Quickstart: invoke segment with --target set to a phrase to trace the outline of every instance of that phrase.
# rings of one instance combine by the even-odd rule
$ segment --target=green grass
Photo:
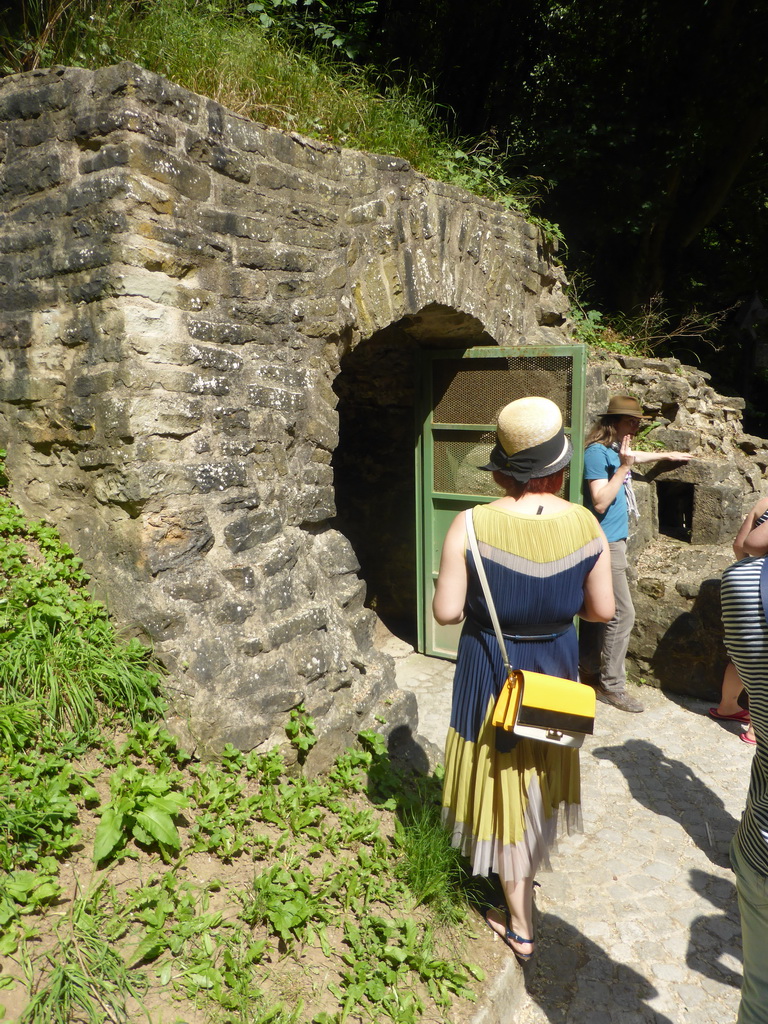
[[[279,750],[246,754],[228,746],[215,763],[193,759],[162,726],[161,672],[146,648],[120,640],[101,605],[91,599],[82,565],[48,524],[29,521],[0,493],[0,634],[6,655],[0,665],[0,1017],[5,990],[25,994],[16,1024],[58,1024],[181,1020],[191,1006],[206,1024],[417,1024],[424,1019],[448,1022],[456,999],[473,999],[473,985],[483,972],[466,964],[459,934],[472,929],[466,913],[471,892],[439,821],[439,778],[416,779],[392,766],[383,736],[365,731],[325,777],[310,778],[287,768]],[[300,707],[286,724],[286,739],[300,760],[316,741],[313,719]]]
[[[5,72],[59,63],[93,68],[129,60],[263,124],[294,131],[352,148],[399,156],[424,173],[529,213],[545,183],[539,179],[510,177],[504,171],[504,157],[490,137],[470,140],[454,138],[447,126],[450,113],[435,105],[426,82],[398,83],[379,76],[375,79],[329,50],[304,51],[291,47],[275,29],[266,30],[257,19],[223,0],[155,0],[147,5],[129,0],[77,0],[65,6],[50,0],[23,0],[28,16],[21,37],[0,39],[0,61]],[[555,225],[543,225],[551,234],[558,235]]]
[[[160,669],[151,663],[151,652],[137,640],[121,641],[103,606],[92,599],[87,589],[88,578],[80,561],[46,522],[29,522],[5,495],[0,492],[0,641],[4,656],[0,660],[0,749],[8,750],[44,732],[47,727],[73,731],[77,738],[85,738],[102,717],[118,712],[132,722],[161,714],[164,705],[159,692]],[[4,474],[2,463],[5,452],[0,452],[0,474]]]
[[[211,1024],[335,1024],[362,1022],[418,1024],[423,1018],[448,1022],[456,999],[474,999],[473,988],[483,972],[466,964],[452,924],[467,929],[466,894],[444,833],[439,832],[436,781],[420,784],[389,766],[390,789],[403,795],[396,810],[387,810],[368,795],[371,772],[384,784],[384,759],[369,735],[339,758],[333,771],[322,779],[288,774],[279,752],[244,754],[228,747],[218,763],[196,763],[158,726],[139,725],[120,745],[94,741],[70,767],[68,753],[28,751],[0,762],[9,789],[0,794],[0,805],[20,804],[14,825],[7,808],[0,829],[6,833],[4,873],[0,888],[0,953],[6,966],[0,985],[25,985],[30,996],[18,1024],[132,1021],[142,1012],[154,1023],[158,993],[164,993],[183,1018],[184,1007],[194,1005]],[[111,826],[121,841],[105,845],[91,823],[125,800],[127,782],[132,803]],[[101,867],[84,891],[67,889],[65,878],[87,876],[84,856]],[[94,779],[111,791],[106,803],[95,809]],[[322,965],[315,979],[303,968],[310,956]],[[83,772],[82,757],[96,758],[102,767]],[[18,798],[27,790],[27,818]],[[242,884],[243,868],[250,868],[250,883]],[[205,880],[198,877],[199,864],[206,863]],[[80,831],[90,837],[83,848]]]

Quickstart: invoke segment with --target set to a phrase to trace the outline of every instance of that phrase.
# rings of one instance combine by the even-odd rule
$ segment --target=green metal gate
[[[583,452],[586,357],[584,345],[503,348],[485,347],[444,351],[424,351],[421,367],[422,394],[419,409],[417,452],[417,528],[418,646],[422,653],[454,659],[461,626],[440,626],[432,619],[431,606],[443,540],[451,521],[458,512],[474,504],[491,501],[500,496],[490,473],[477,468],[487,463],[495,438],[495,423],[499,410],[510,401],[535,394],[552,399],[562,410],[566,432],[573,435],[574,456],[564,481],[564,495],[573,501],[580,502]]]

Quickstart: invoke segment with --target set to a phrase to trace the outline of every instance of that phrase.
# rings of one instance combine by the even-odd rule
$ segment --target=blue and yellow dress
[[[579,751],[518,737],[491,725],[492,712],[506,674],[471,552],[467,549],[468,585],[465,621],[459,645],[453,687],[452,710],[446,745],[443,818],[455,845],[469,858],[474,874],[500,873],[509,882],[534,875],[540,865],[549,866],[548,853],[559,833],[581,829]],[[595,517],[582,506],[572,505],[557,512],[532,517],[501,506],[485,505],[474,508],[473,519],[481,556],[506,643],[511,666],[576,680],[578,667],[578,644],[573,619],[583,603],[584,580],[600,556],[603,543]]]

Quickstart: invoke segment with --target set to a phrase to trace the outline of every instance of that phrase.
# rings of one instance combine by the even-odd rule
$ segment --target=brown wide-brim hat
[[[497,471],[514,478],[519,482],[524,483],[533,478],[539,478],[553,474],[564,468],[570,462],[572,455],[572,445],[569,437],[565,434],[561,411],[555,403],[547,398],[532,396],[513,401],[502,409],[497,418],[497,443],[492,450],[489,464],[480,468],[490,471]]]
[[[624,394],[615,395],[610,399],[607,411],[604,415],[615,416],[625,416],[634,417],[644,420],[649,420],[652,418],[644,414],[642,407],[636,398],[630,395]]]

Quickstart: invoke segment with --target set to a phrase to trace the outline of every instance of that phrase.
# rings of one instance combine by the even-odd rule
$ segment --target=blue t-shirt
[[[595,511],[592,503],[588,480],[610,480],[621,464],[619,454],[611,448],[599,443],[593,443],[586,448],[584,456],[584,478],[586,485],[584,489],[585,504],[595,515],[603,529],[609,542],[613,542],[626,539],[628,535],[628,515],[625,490],[623,484],[619,489],[617,496],[605,512],[601,515]]]

